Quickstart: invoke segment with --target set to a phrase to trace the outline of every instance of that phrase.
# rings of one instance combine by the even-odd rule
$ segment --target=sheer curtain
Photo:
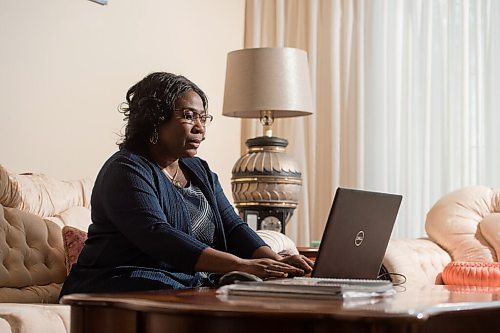
[[[273,134],[290,140],[288,153],[300,162],[304,183],[300,205],[287,229],[287,234],[301,245],[320,239],[336,187],[340,186],[404,194],[404,198],[393,235],[394,239],[424,236],[425,215],[434,202],[446,193],[466,185],[479,184],[500,188],[500,149],[495,146],[500,140],[500,97],[494,92],[500,83],[500,45],[500,3],[496,1],[434,0],[309,0],[246,0],[245,47],[286,46],[302,48],[308,51],[316,113],[313,117],[290,119],[277,119]],[[258,122],[246,120],[242,124],[242,140],[262,134]]]

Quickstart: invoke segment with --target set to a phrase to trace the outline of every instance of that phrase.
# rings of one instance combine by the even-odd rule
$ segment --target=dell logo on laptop
[[[365,237],[364,230],[363,232],[362,230],[357,233],[355,238],[354,241],[355,246],[358,247],[361,245],[364,239],[364,235]]]

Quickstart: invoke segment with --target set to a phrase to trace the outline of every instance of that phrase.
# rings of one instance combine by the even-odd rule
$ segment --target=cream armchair
[[[477,262],[497,262],[500,254],[500,191],[483,186],[470,186],[459,189],[444,196],[434,204],[427,214],[425,227],[429,238],[409,240],[391,240],[384,259],[384,264],[389,271],[402,274],[406,276],[408,283],[416,284],[427,283],[442,284],[441,273],[446,265],[452,261]]]

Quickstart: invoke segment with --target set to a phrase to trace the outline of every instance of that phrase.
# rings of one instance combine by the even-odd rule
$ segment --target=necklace
[[[176,180],[176,178],[178,174],[179,168],[179,164],[177,164],[177,167],[173,176],[170,175],[166,169],[163,170],[164,172],[175,187],[182,188],[182,185],[180,181]]]

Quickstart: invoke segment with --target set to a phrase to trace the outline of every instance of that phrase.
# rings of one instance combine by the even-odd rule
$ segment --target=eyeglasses
[[[180,109],[173,109],[176,111],[182,111],[182,115],[181,118],[182,118],[187,122],[192,125],[193,125],[197,122],[195,121],[200,121],[203,126],[205,127],[209,125],[212,121],[213,120],[213,116],[205,113],[200,113],[188,108],[182,108]]]

